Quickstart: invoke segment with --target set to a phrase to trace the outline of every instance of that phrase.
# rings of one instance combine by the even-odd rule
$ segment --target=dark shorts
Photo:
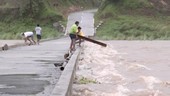
[[[76,39],[76,35],[74,34],[69,34],[70,38],[72,39]]]
[[[41,35],[37,35],[37,39],[41,39]]]
[[[30,38],[34,36],[32,35],[30,36],[27,37]]]

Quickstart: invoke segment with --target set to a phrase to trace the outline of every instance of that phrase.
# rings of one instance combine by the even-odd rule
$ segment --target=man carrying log
[[[69,34],[71,41],[70,48],[70,52],[75,51],[75,46],[77,34],[77,31],[79,23],[80,22],[76,21],[75,24],[72,25],[70,30]]]

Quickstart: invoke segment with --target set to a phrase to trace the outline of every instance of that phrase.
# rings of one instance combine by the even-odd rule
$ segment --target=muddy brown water
[[[81,55],[78,63],[78,67],[76,73],[76,80],[73,89],[73,96],[170,96],[170,73],[169,75],[170,65],[169,60],[170,54],[170,41],[106,41],[108,47],[106,48],[87,42],[86,41]],[[87,78],[85,82],[87,82],[86,84],[81,84],[82,78]],[[97,82],[95,83],[88,83],[88,80]]]

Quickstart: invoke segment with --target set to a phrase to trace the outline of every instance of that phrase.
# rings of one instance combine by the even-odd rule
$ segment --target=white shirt
[[[41,29],[42,31],[41,27],[36,27],[35,30],[37,35],[41,35]]]
[[[33,32],[24,32],[24,36],[26,37],[33,36]]]

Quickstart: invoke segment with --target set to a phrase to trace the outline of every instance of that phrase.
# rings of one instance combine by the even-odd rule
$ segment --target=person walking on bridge
[[[42,29],[38,23],[37,26],[36,25],[35,30],[37,38],[37,44],[39,45],[41,37]]]
[[[79,22],[77,21],[76,20],[75,24],[72,25],[69,33],[69,36],[71,40],[70,48],[70,52],[75,51],[75,46],[77,34]]]

